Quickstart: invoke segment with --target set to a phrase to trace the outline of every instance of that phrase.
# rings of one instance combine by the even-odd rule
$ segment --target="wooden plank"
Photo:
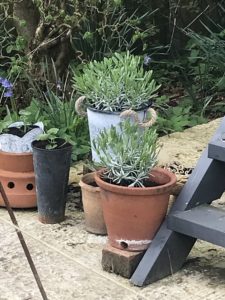
[[[225,163],[218,161],[210,159],[207,156],[208,152],[206,148],[203,153],[196,167],[190,177],[188,181],[184,186],[181,192],[177,198],[170,212],[187,210],[194,207],[198,206],[202,204],[209,203],[221,197],[225,189]]]
[[[195,238],[174,232],[167,228],[167,221],[165,220],[152,242],[131,278],[131,282],[135,285],[142,286],[155,281],[173,273],[179,270],[185,261],[196,240]],[[203,153],[190,177],[178,197],[170,212],[170,214],[176,211],[184,211],[205,203],[210,203],[214,200],[220,198],[225,188],[225,164],[208,158],[208,146]],[[223,118],[220,126],[214,135],[212,141],[217,140],[225,130],[225,118]]]
[[[223,139],[222,138],[218,139],[209,143],[208,150],[208,157],[214,159],[225,162],[225,141],[221,140]]]
[[[177,212],[168,216],[167,225],[171,230],[187,235],[192,237],[210,242],[219,246],[225,247],[225,210],[220,209],[209,205],[204,205],[182,212]]]
[[[154,282],[167,276],[173,274],[179,270],[182,266],[185,260],[194,244],[196,239],[173,232],[167,228],[166,222],[164,222],[161,227],[156,236],[153,240],[151,245],[146,252],[130,280],[132,284],[140,287]]]

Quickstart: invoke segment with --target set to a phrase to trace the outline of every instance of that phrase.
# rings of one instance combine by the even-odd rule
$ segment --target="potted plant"
[[[63,138],[58,136],[59,129],[53,128],[41,135],[32,143],[33,153],[33,158],[37,197],[38,215],[39,220],[43,223],[53,224],[54,223],[58,223],[64,220],[65,216],[65,211],[67,188],[70,167],[72,148],[71,140],[67,137]]]
[[[97,185],[94,178],[94,172],[92,172],[84,175],[81,179],[79,185],[80,183],[82,194],[82,199],[85,217],[85,221],[86,229],[88,232],[101,235],[105,235],[107,233],[102,209],[102,201],[100,193],[100,189]]]
[[[16,122],[3,129],[0,135],[0,179],[2,183],[9,200],[11,207],[16,208],[27,208],[36,207],[36,203],[35,180],[33,164],[33,156],[31,147],[31,143],[43,130],[38,125],[26,125],[22,122]],[[5,206],[3,199],[0,196],[0,206]]]
[[[105,168],[95,173],[95,178],[101,193],[104,217],[106,224],[108,234],[109,242],[113,247],[134,251],[144,250],[148,247],[166,215],[170,192],[176,182],[176,178],[174,174],[164,169],[155,167],[156,165],[159,148],[157,141],[157,134],[153,128],[142,130],[141,135],[139,125],[127,121],[120,123],[120,130],[113,126],[108,130],[104,129],[99,135],[93,143],[94,148],[100,159],[100,164]]]
[[[75,90],[82,96],[76,101],[76,109],[80,115],[86,115],[86,112],[83,110],[84,102],[87,107],[87,112],[89,128],[91,143],[103,128],[108,128],[112,125],[116,126],[121,122],[122,118],[130,117],[139,124],[140,127],[149,127],[156,121],[156,114],[154,109],[150,108],[152,101],[157,95],[157,91],[160,87],[152,77],[153,71],[145,71],[140,57],[132,55],[128,52],[125,54],[116,53],[111,57],[99,62],[95,61],[85,65],[80,73],[74,73],[73,81]],[[99,159],[95,151],[92,146],[92,159],[97,162]],[[151,120],[147,120],[149,112],[151,116]]]
[[[22,115],[18,115],[15,101],[13,97],[13,84],[5,78],[0,78],[0,86],[3,90],[0,98],[5,98],[11,102],[11,113],[6,104],[7,115],[0,122],[0,180],[8,197],[11,207],[16,208],[25,208],[36,207],[36,202],[35,181],[33,165],[33,158],[31,146],[31,142],[35,139],[36,136],[43,132],[43,123],[32,124],[32,122],[25,122]],[[5,206],[3,199],[0,196],[0,206]]]

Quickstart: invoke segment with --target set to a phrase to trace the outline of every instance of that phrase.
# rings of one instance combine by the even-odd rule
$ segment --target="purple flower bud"
[[[5,78],[0,77],[0,84],[2,84],[2,82],[4,79]]]
[[[10,89],[6,91],[3,95],[3,97],[8,98],[9,98],[13,96],[13,91]]]
[[[61,91],[62,90],[62,86],[60,81],[58,81],[56,87],[57,89]]]
[[[12,88],[13,87],[12,83],[8,80],[7,79],[3,79],[1,82],[2,86],[5,88]]]

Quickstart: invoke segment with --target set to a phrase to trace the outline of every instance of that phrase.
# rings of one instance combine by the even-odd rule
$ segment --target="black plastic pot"
[[[35,141],[32,143],[33,153],[33,159],[35,176],[36,186],[37,199],[38,215],[40,222],[50,224],[59,223],[65,219],[65,210],[67,189],[69,174],[71,157],[72,147],[68,142],[59,148],[49,150],[45,149],[46,141]],[[60,145],[63,143],[63,140],[58,139]]]

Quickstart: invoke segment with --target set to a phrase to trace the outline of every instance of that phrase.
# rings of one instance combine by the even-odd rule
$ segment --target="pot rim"
[[[154,167],[150,174],[150,176],[155,176],[154,173],[157,174],[162,174],[168,177],[168,179],[169,179],[167,183],[152,187],[128,187],[111,184],[106,182],[100,178],[101,173],[105,170],[103,169],[97,172],[95,172],[95,179],[98,186],[104,190],[119,194],[136,195],[149,195],[169,193],[171,189],[175,186],[177,180],[175,174],[165,169],[158,167]]]
[[[39,144],[37,143],[42,142],[44,141],[35,140],[31,143],[32,149],[34,149],[45,152],[48,151],[49,153],[49,151],[53,152],[57,152],[68,149],[72,149],[72,145],[70,143],[66,143],[64,147],[62,148],[47,149],[41,148],[34,144]],[[64,140],[62,139],[58,138],[61,140]]]
[[[123,112],[127,110],[117,111],[108,111],[100,110],[93,108],[89,106],[88,105],[87,110],[91,110],[90,111],[102,114],[106,114],[119,115]],[[149,107],[150,109],[151,105],[148,106],[145,106],[137,110],[134,111],[138,112],[142,112],[142,111],[144,112],[148,110]]]
[[[86,182],[85,181],[86,178],[89,178],[93,180],[94,183],[95,181],[95,172],[93,172],[83,175],[79,183],[80,187],[83,188],[88,191],[93,192],[100,192],[100,187],[95,187],[91,185]]]
[[[9,152],[0,150],[0,155],[11,156],[31,156],[34,154],[31,152]]]

